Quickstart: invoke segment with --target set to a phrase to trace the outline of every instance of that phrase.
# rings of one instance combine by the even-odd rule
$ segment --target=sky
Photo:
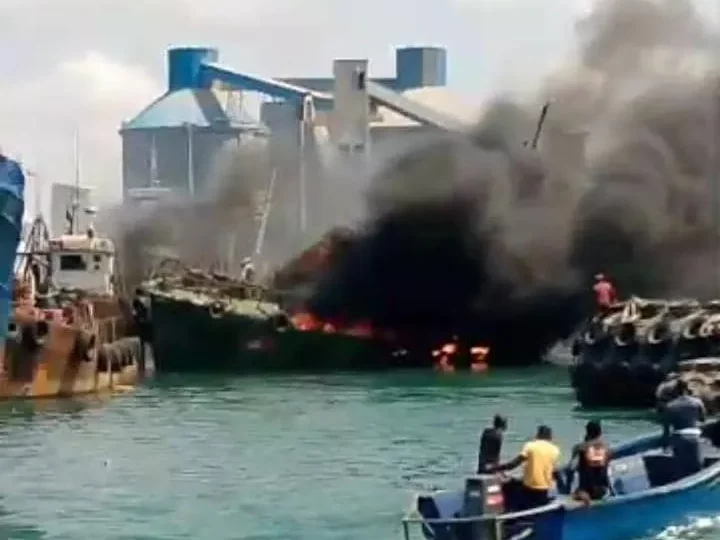
[[[121,188],[121,142],[118,130],[122,121],[128,120],[165,90],[165,51],[169,46],[197,45],[218,47],[221,61],[237,69],[268,76],[330,76],[333,58],[346,57],[369,58],[371,76],[393,76],[395,47],[411,45],[444,46],[448,51],[448,84],[462,97],[476,104],[500,89],[532,85],[572,51],[574,20],[590,8],[592,0],[323,0],[0,0],[0,149],[23,162],[35,175],[31,182],[41,186],[51,182],[74,182],[73,133],[79,132],[82,183],[94,187],[98,203],[119,199]],[[713,0],[698,0],[712,17],[720,10]]]

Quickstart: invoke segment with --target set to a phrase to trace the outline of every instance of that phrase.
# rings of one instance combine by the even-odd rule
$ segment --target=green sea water
[[[0,539],[87,540],[395,540],[401,537],[400,518],[415,490],[433,487],[454,487],[474,468],[479,431],[496,411],[509,415],[510,425],[505,451],[508,458],[542,421],[551,425],[565,450],[580,437],[586,419],[601,416],[609,440],[632,437],[654,427],[646,415],[627,412],[588,414],[575,410],[565,369],[545,368],[527,371],[494,372],[486,376],[417,374],[220,378],[159,378],[133,393],[104,402],[45,402],[5,405],[0,410]],[[711,530],[703,538],[720,537]]]

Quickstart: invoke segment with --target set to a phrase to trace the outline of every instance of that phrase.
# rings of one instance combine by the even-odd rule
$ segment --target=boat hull
[[[227,313],[220,317],[214,317],[205,305],[151,294],[152,336],[151,340],[155,367],[160,372],[227,372],[231,373],[360,370],[388,368],[380,345],[371,339],[338,333],[329,333],[278,328],[271,317],[263,318]]]
[[[123,389],[134,386],[143,375],[144,353],[142,344],[138,338],[132,336],[130,323],[117,301],[104,301],[94,304],[96,316],[88,324],[72,323],[62,320],[46,320],[45,316],[53,311],[17,308],[11,318],[13,330],[5,341],[0,376],[0,399],[69,397]]]
[[[160,372],[203,372],[247,370],[261,359],[262,351],[254,351],[248,348],[247,344],[268,335],[272,327],[266,320],[249,316],[226,314],[219,318],[213,317],[206,306],[151,294],[151,309],[152,323],[151,342],[156,370]]]
[[[705,481],[681,491],[659,494],[617,504],[598,505],[565,512],[561,540],[627,540],[648,537],[658,534],[670,526],[686,524],[694,517],[715,515],[720,509],[720,476],[715,475]]]

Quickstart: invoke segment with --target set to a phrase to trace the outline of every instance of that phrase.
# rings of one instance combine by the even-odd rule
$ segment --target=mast
[[[536,149],[537,147],[542,130],[550,105],[550,102],[546,102],[541,111],[533,138],[531,144],[531,149]]]
[[[301,242],[303,242],[307,227],[307,178],[306,161],[308,158],[307,138],[312,135],[314,116],[314,104],[311,96],[309,95],[304,97],[300,107],[299,138],[299,154],[300,158],[299,167],[299,224],[301,236]]]
[[[74,191],[70,207],[66,211],[66,218],[68,223],[67,234],[72,235],[76,234],[76,224],[79,206],[80,206],[80,160],[79,155],[80,151],[79,146],[79,133],[77,128],[74,133],[73,141],[74,167]]]

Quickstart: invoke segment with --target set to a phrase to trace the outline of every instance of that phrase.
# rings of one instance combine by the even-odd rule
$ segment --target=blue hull
[[[641,497],[637,500],[573,510],[565,512],[562,533],[558,540],[626,540],[653,536],[672,525],[682,525],[688,523],[692,517],[712,515],[720,511],[720,486],[717,473],[712,482],[703,482],[696,486],[675,493]]]
[[[0,339],[4,343],[8,328],[8,322],[12,308],[13,270],[22,233],[22,221],[24,210],[24,198],[25,176],[18,163],[0,156]]]
[[[616,494],[586,507],[561,494],[549,505],[526,512],[515,514],[505,514],[493,520],[503,523],[504,540],[532,528],[533,534],[527,538],[538,540],[630,540],[651,536],[673,525],[684,525],[694,518],[717,514],[720,510],[720,419],[705,425],[705,434],[710,441],[703,444],[704,468],[694,475],[678,479],[673,458],[663,453],[658,434],[642,437],[615,447],[611,473]],[[435,504],[429,515],[416,501],[416,508],[425,519],[412,518],[411,522],[420,522],[427,538],[434,536],[436,540],[454,536],[466,540],[476,540],[461,529],[466,528],[468,521],[488,518],[462,517],[464,490],[440,492],[430,495]]]

